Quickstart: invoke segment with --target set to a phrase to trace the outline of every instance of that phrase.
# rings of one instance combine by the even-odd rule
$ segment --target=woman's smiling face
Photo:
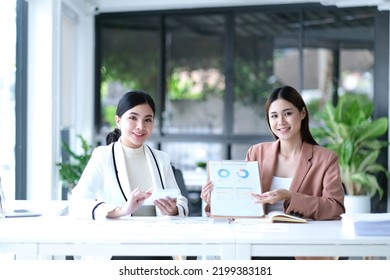
[[[121,117],[117,116],[115,118],[117,124],[121,131],[122,139],[122,144],[129,147],[134,148],[138,148],[149,138],[152,133],[154,125],[154,115],[152,109],[149,104],[141,104],[134,107],[125,112]]]
[[[305,108],[300,112],[293,104],[283,99],[277,99],[270,105],[268,115],[269,119],[269,123],[272,131],[280,140],[287,140],[296,139],[296,137],[301,137],[301,121],[305,118],[306,114]]]

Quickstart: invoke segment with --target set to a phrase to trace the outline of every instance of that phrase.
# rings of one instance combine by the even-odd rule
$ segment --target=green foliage
[[[234,86],[234,98],[242,104],[246,106],[253,106],[258,109],[260,104],[264,104],[272,91],[276,88],[280,86],[280,83],[276,80],[271,79],[273,66],[272,61],[246,61],[236,58],[234,65],[234,77],[235,81]]]
[[[71,190],[77,183],[81,175],[91,156],[93,150],[93,146],[89,145],[86,141],[81,135],[77,135],[81,142],[83,153],[81,154],[77,154],[69,148],[68,144],[62,143],[62,147],[68,152],[70,156],[70,160],[66,162],[60,162],[55,165],[59,167],[59,172],[61,180],[65,186]]]
[[[187,99],[198,100],[203,98],[204,94],[205,93],[199,93],[193,92],[193,90],[195,82],[189,77],[185,80],[181,80],[179,71],[174,71],[176,72],[173,72],[169,80],[168,85],[169,96],[170,100],[180,100]]]
[[[318,142],[338,154],[341,177],[348,195],[364,195],[369,194],[372,198],[377,192],[381,198],[383,194],[383,190],[380,186],[377,179],[376,174],[382,172],[388,176],[389,174],[385,167],[377,162],[378,157],[382,149],[388,146],[389,142],[378,139],[387,132],[388,124],[388,119],[384,117],[372,120],[371,116],[374,108],[373,102],[364,96],[358,95],[345,95],[340,97],[337,106],[327,103],[322,111],[319,112],[314,116],[322,122],[322,126],[318,128],[312,128],[311,132]]]
[[[103,108],[104,114],[104,120],[106,121],[110,128],[114,128],[116,125],[115,119],[116,111],[116,107],[112,105],[108,105]]]
[[[201,162],[197,162],[196,165],[197,167],[202,168],[206,168],[207,166],[207,162],[199,161]]]
[[[150,93],[156,92],[155,86],[158,75],[158,53],[156,44],[158,39],[156,32],[138,32],[135,30],[123,28],[115,29],[111,28],[118,24],[123,25],[114,18],[112,22],[105,23],[111,27],[103,28],[102,39],[102,64],[100,70],[102,82],[109,82],[118,81],[128,89],[142,89]]]

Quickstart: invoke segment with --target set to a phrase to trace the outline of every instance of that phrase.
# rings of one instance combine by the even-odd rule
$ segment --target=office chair
[[[188,199],[188,191],[186,187],[183,175],[181,170],[176,168],[172,165],[171,164],[173,172],[175,176],[176,181],[178,185],[182,195]]]

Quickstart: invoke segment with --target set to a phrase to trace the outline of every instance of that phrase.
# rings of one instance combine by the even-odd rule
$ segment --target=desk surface
[[[162,217],[137,217],[125,219],[111,220],[93,220],[75,219],[68,216],[63,216],[59,217],[39,217],[7,219],[0,221],[1,227],[0,238],[0,242],[33,242],[56,243],[68,242],[91,243],[143,243],[152,244],[166,242],[189,244],[210,243],[235,243],[234,233],[230,229],[228,223],[213,223],[212,219],[203,218],[171,219],[166,219]]]
[[[348,228],[343,225],[342,221],[309,221],[308,223],[302,224],[277,223],[269,224],[265,223],[249,224],[233,224],[233,231],[235,232],[236,244],[236,259],[249,259],[253,256],[360,256],[381,256],[390,257],[390,236],[357,236]]]
[[[190,255],[219,256],[224,259],[249,259],[253,256],[390,256],[390,236],[356,236],[352,233],[345,230],[341,221],[310,221],[306,224],[269,223],[231,224],[223,220],[217,220],[201,217],[175,218],[153,217],[133,217],[115,220],[87,220],[77,219],[67,216],[56,216],[44,215],[40,217],[0,219],[0,243],[7,245],[14,245],[21,258],[35,258],[39,255],[81,255],[85,254],[146,255]]]
[[[145,255],[172,256],[179,255],[202,256],[219,256],[223,259],[235,259],[235,239],[228,223],[214,223],[213,220],[200,217],[167,219],[163,217],[150,217],[109,220],[89,220],[75,219],[69,216],[51,217],[39,217],[6,219],[0,220],[0,244],[15,244],[16,258],[21,259],[35,259],[42,255],[71,255],[82,256],[93,255],[97,256],[130,255],[140,256]]]
[[[311,244],[315,243],[328,244],[353,244],[362,242],[376,244],[389,244],[390,240],[390,236],[357,236],[348,228],[342,226],[342,221],[310,221],[307,223],[271,223],[233,224],[233,230],[236,235],[236,242],[241,243],[266,244],[279,243],[290,244],[288,243],[301,244]]]

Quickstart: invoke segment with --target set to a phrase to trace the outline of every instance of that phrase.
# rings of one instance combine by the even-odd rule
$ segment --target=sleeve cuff
[[[104,220],[107,218],[107,214],[111,211],[115,209],[115,206],[113,205],[102,202],[96,205],[92,211],[92,218],[95,220]]]

